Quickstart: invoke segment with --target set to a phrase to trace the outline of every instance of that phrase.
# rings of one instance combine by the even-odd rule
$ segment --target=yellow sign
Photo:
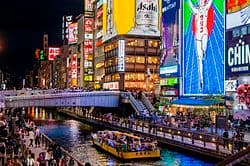
[[[136,35],[160,36],[160,22],[161,4],[161,0],[106,0],[103,5],[103,20],[104,24],[103,25],[104,39],[107,40],[117,35],[127,34]]]

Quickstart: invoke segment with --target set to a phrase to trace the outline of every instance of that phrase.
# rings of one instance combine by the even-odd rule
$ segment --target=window
[[[246,27],[242,27],[241,30],[241,35],[247,35],[247,27],[245,26]]]
[[[158,64],[158,58],[156,57],[148,57],[148,63],[151,64]]]
[[[128,39],[127,42],[127,46],[141,47],[144,47],[145,46],[144,41],[145,40],[137,39]]]
[[[136,63],[145,63],[145,58],[143,57],[137,56],[136,59]]]
[[[150,47],[154,47],[155,48],[159,47],[159,43],[160,44],[158,41],[150,40],[149,39],[148,46]]]
[[[126,63],[135,63],[135,57],[130,56],[126,56]]]
[[[233,37],[239,37],[240,35],[240,30],[239,29],[235,29],[234,31],[233,29]]]

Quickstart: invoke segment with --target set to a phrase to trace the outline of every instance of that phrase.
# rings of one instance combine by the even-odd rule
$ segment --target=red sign
[[[244,104],[245,104],[249,107],[247,108],[250,108],[250,84],[241,84],[237,89],[238,96],[239,102],[239,103]]]
[[[242,8],[247,6],[248,4],[249,6],[249,1],[247,0],[227,0],[227,10],[233,10],[237,11],[237,9],[240,10]]]
[[[101,8],[97,11],[96,16],[97,18],[101,17],[103,14],[103,8]]]
[[[93,25],[94,21],[93,18],[85,18],[85,23],[84,24],[85,28],[85,32],[93,32]]]
[[[60,48],[56,47],[49,47],[49,51],[48,60],[53,61],[56,56],[60,55]]]
[[[78,28],[77,30],[78,26],[78,24],[77,23],[73,23],[69,25],[68,28],[68,36],[69,34],[68,39],[68,43],[71,44],[78,42],[77,41]]]
[[[77,56],[75,53],[72,57],[71,64],[71,82],[72,86],[77,86]]]

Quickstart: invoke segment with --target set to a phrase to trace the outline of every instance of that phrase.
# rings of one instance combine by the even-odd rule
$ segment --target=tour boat
[[[93,144],[108,152],[117,157],[123,159],[132,159],[153,158],[160,158],[160,151],[158,147],[157,149],[157,145],[156,141],[153,141],[149,138],[145,139],[142,137],[136,136],[132,134],[120,132],[118,131],[98,131],[97,133],[93,134],[92,135]]]

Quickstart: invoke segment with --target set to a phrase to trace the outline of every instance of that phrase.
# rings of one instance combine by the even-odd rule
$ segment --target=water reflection
[[[117,165],[130,166],[128,165],[161,166],[210,166],[215,164],[213,162],[204,160],[190,155],[178,152],[162,147],[161,156],[161,160],[141,160],[121,161],[93,146],[91,140],[91,133],[99,130],[103,130],[99,127],[93,126],[88,125],[61,115],[54,112],[56,111],[52,111],[41,109],[35,109],[33,108],[28,111],[29,116],[34,119],[42,131],[70,152],[79,159],[83,161],[88,161],[95,165],[104,165],[110,166]]]

